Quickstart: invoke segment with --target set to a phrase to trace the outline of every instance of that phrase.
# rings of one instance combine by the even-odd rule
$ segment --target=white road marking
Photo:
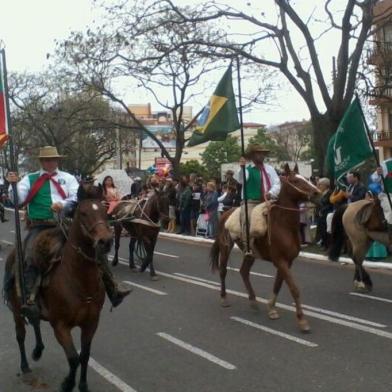
[[[266,274],[264,274],[256,272],[250,272],[250,274],[256,276],[269,278],[273,278],[274,276]],[[237,268],[229,267],[227,267],[227,270],[231,270],[234,271],[239,272],[241,271]]]
[[[369,333],[374,335],[392,340],[392,333],[363,325],[348,321],[340,319],[330,316],[310,311],[305,311],[304,314],[308,316],[333,323],[339,325],[348,327],[360,331]],[[200,286],[208,288],[216,291],[220,291],[220,288],[214,285],[170,274],[156,271],[157,275],[158,275]],[[244,298],[248,298],[248,294],[228,289],[225,291],[229,294],[237,296]],[[277,303],[277,307],[294,312],[296,311],[295,307],[287,305],[281,303]],[[267,300],[256,296],[256,300],[261,303],[267,304]],[[126,263],[121,263],[126,265]]]
[[[171,258],[179,258],[179,256],[178,255],[174,255],[160,252],[156,251],[154,251],[154,254]]]
[[[320,313],[329,315],[337,317],[343,319],[360,323],[361,324],[369,325],[375,327],[382,328],[386,328],[387,326],[383,324],[381,324],[363,319],[352,316],[347,315],[340,313],[320,308],[302,304],[302,308],[312,310]]]
[[[161,291],[144,286],[130,281],[122,281],[125,283],[129,285],[134,286],[139,288],[153,293],[159,295],[163,296],[165,295],[169,295],[165,292]]]
[[[233,316],[234,317],[229,317],[233,320],[249,326],[263,331],[272,334],[276,335],[294,342],[310,347],[315,348],[313,347],[318,347],[318,344],[299,338],[295,336],[284,333],[256,323],[250,321],[242,318]]]
[[[166,333],[160,332],[156,334],[166,340],[184,349],[193,353],[194,354],[199,356],[228,370],[235,370],[237,367],[203,350],[183,341],[172,336]]]
[[[3,259],[4,258],[0,257],[0,261],[3,261]]]
[[[8,245],[14,245],[14,242],[9,241],[5,240],[0,240],[0,242],[4,243]]]
[[[350,292],[350,295],[354,296],[363,297],[365,298],[374,300],[388,303],[392,303],[392,300],[390,299],[379,297],[363,294],[360,293]]]
[[[16,233],[15,230],[10,230],[10,234],[11,233],[15,234]]]
[[[115,375],[101,365],[92,358],[90,356],[89,362],[89,366],[93,369],[105,379],[110,383],[119,389],[120,391],[125,392],[135,392],[137,391],[128,385]]]
[[[214,281],[201,278],[193,277],[192,276],[180,273],[174,273],[174,275],[181,276],[186,278],[190,278],[201,282],[213,284],[219,286],[220,286],[220,283]]]

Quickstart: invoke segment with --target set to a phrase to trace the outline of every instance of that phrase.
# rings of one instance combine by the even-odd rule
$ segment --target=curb
[[[163,238],[180,240],[184,242],[211,244],[213,243],[213,240],[200,237],[187,236],[178,234],[166,233],[162,232],[158,235]],[[368,268],[375,269],[388,269],[392,270],[392,263],[364,261],[363,266]],[[331,263],[326,255],[324,255],[313,253],[301,251],[298,257],[314,260],[321,261],[326,261]],[[336,263],[337,265],[354,264],[351,258],[345,257],[340,257],[338,262]]]

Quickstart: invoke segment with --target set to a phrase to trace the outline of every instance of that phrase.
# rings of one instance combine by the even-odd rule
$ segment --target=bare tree
[[[197,44],[204,54],[213,52],[215,56],[229,57],[238,56],[258,64],[266,65],[280,71],[291,85],[298,93],[308,107],[313,128],[313,138],[315,150],[317,154],[317,164],[321,174],[323,168],[323,163],[329,138],[335,132],[344,113],[351,101],[356,88],[358,70],[365,43],[375,32],[374,24],[375,19],[374,12],[379,0],[347,0],[346,2],[327,0],[315,5],[310,14],[300,14],[298,3],[288,0],[264,1],[260,6],[258,2],[247,1],[248,8],[238,9],[212,1],[197,6],[193,8],[177,6],[173,0],[160,0],[153,3],[153,9],[160,10],[162,17],[161,24],[168,23],[192,26],[197,29],[198,24],[220,23],[226,34],[214,35],[207,38],[190,40],[183,45]],[[329,67],[321,63],[322,46],[317,44],[328,37],[336,43],[336,69],[331,81],[332,67],[332,59]],[[391,9],[386,9],[384,14],[377,16],[378,28],[391,14]],[[236,31],[231,28],[240,22],[242,29]],[[277,11],[271,16],[271,9]]]
[[[193,124],[184,114],[184,107],[197,97],[208,91],[213,91],[207,81],[206,75],[222,67],[227,67],[227,62],[219,62],[212,49],[208,54],[203,54],[203,45],[197,44],[222,34],[216,25],[188,24],[171,23],[171,13],[147,3],[139,6],[135,3],[117,1],[106,7],[107,23],[94,31],[90,29],[85,33],[75,31],[67,41],[59,43],[57,51],[59,64],[65,65],[67,72],[85,86],[92,88],[118,104],[132,119],[145,135],[154,140],[162,155],[170,160],[177,174],[185,141],[185,133]],[[161,139],[144,125],[131,110],[120,93],[115,88],[120,81],[149,92],[159,106],[171,113],[175,143],[175,149],[169,149]],[[263,89],[257,89],[247,102],[264,102],[270,88],[270,80]],[[261,79],[267,79],[264,68],[256,65]]]

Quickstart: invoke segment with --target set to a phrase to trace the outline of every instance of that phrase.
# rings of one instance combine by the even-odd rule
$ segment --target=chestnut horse
[[[273,263],[277,270],[273,290],[273,295],[268,304],[268,314],[271,319],[278,319],[279,315],[276,306],[277,297],[284,280],[288,286],[296,306],[296,316],[301,331],[306,332],[311,329],[303,313],[300,300],[300,293],[290,270],[291,265],[300,252],[300,216],[299,203],[307,201],[317,202],[320,194],[319,190],[303,177],[299,175],[297,165],[292,172],[286,163],[284,175],[281,179],[281,190],[277,201],[272,204],[267,217],[268,225],[268,232],[263,236],[254,238],[252,249],[255,256]],[[235,242],[243,251],[245,247],[241,240],[232,240],[229,232],[225,227],[225,222],[235,209],[231,209],[220,218],[218,233],[210,254],[213,271],[219,269],[221,282],[221,290],[220,294],[222,306],[229,306],[226,297],[226,289],[225,282],[228,259]],[[249,279],[250,270],[254,262],[254,258],[244,257],[241,265],[240,272],[246,288],[252,305],[256,305],[256,296]]]
[[[92,340],[98,325],[100,313],[104,303],[105,291],[101,278],[101,273],[98,266],[100,255],[108,253],[112,243],[112,235],[107,219],[106,210],[101,202],[102,190],[100,189],[99,198],[89,199],[83,190],[77,193],[82,197],[75,212],[73,221],[71,226],[61,254],[61,261],[54,264],[49,274],[49,281],[42,287],[38,299],[41,310],[41,319],[49,322],[54,330],[55,335],[65,352],[69,365],[69,372],[61,386],[61,392],[67,392],[72,391],[75,385],[76,372],[80,363],[81,369],[79,391],[88,392],[87,375],[87,370]],[[24,341],[26,332],[24,318],[20,315],[21,303],[14,285],[8,295],[8,301],[14,316],[17,340],[19,345],[21,357],[21,369],[24,374],[31,371],[26,357]],[[44,230],[36,239],[36,247],[42,246],[42,240],[54,248],[59,237],[59,228]],[[37,342],[32,355],[34,361],[40,359],[44,347],[41,337],[39,322],[33,325]],[[81,327],[81,350],[80,356],[74,346],[71,330],[75,327]],[[6,267],[9,272],[15,259],[15,251],[8,258]]]
[[[349,243],[351,250],[351,257],[355,265],[354,284],[354,290],[367,292],[372,290],[372,282],[369,275],[363,266],[363,262],[370,247],[373,240],[379,241],[387,246],[391,246],[391,240],[386,228],[384,215],[379,199],[374,200],[360,200],[341,207],[336,211],[332,220],[332,225],[331,244],[329,248],[328,254],[330,261],[338,261],[345,240],[348,236]]]
[[[144,254],[138,257],[143,258],[140,270],[142,272],[149,267],[151,279],[156,280],[156,275],[153,263],[153,257],[154,251],[161,225],[165,226],[168,222],[169,201],[165,192],[157,190],[152,190],[147,198],[140,200],[132,199],[118,204],[113,211],[113,216],[120,216],[124,218],[116,222],[114,226],[115,236],[115,253],[112,262],[113,267],[118,264],[118,253],[122,228],[124,227],[130,235],[129,250],[129,266],[132,270],[136,270],[134,253],[136,244],[138,243],[138,250]],[[128,207],[127,203],[138,203],[131,214],[126,212]]]

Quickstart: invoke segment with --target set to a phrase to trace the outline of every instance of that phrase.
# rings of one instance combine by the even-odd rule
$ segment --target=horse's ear
[[[81,185],[80,184],[77,192],[77,197],[78,201],[82,201],[82,200],[86,199],[86,192],[83,186]]]
[[[293,171],[295,174],[299,174],[298,164],[296,162],[293,170]]]
[[[289,176],[290,174],[290,170],[289,165],[290,164],[286,163],[283,168],[283,173],[285,176]]]

